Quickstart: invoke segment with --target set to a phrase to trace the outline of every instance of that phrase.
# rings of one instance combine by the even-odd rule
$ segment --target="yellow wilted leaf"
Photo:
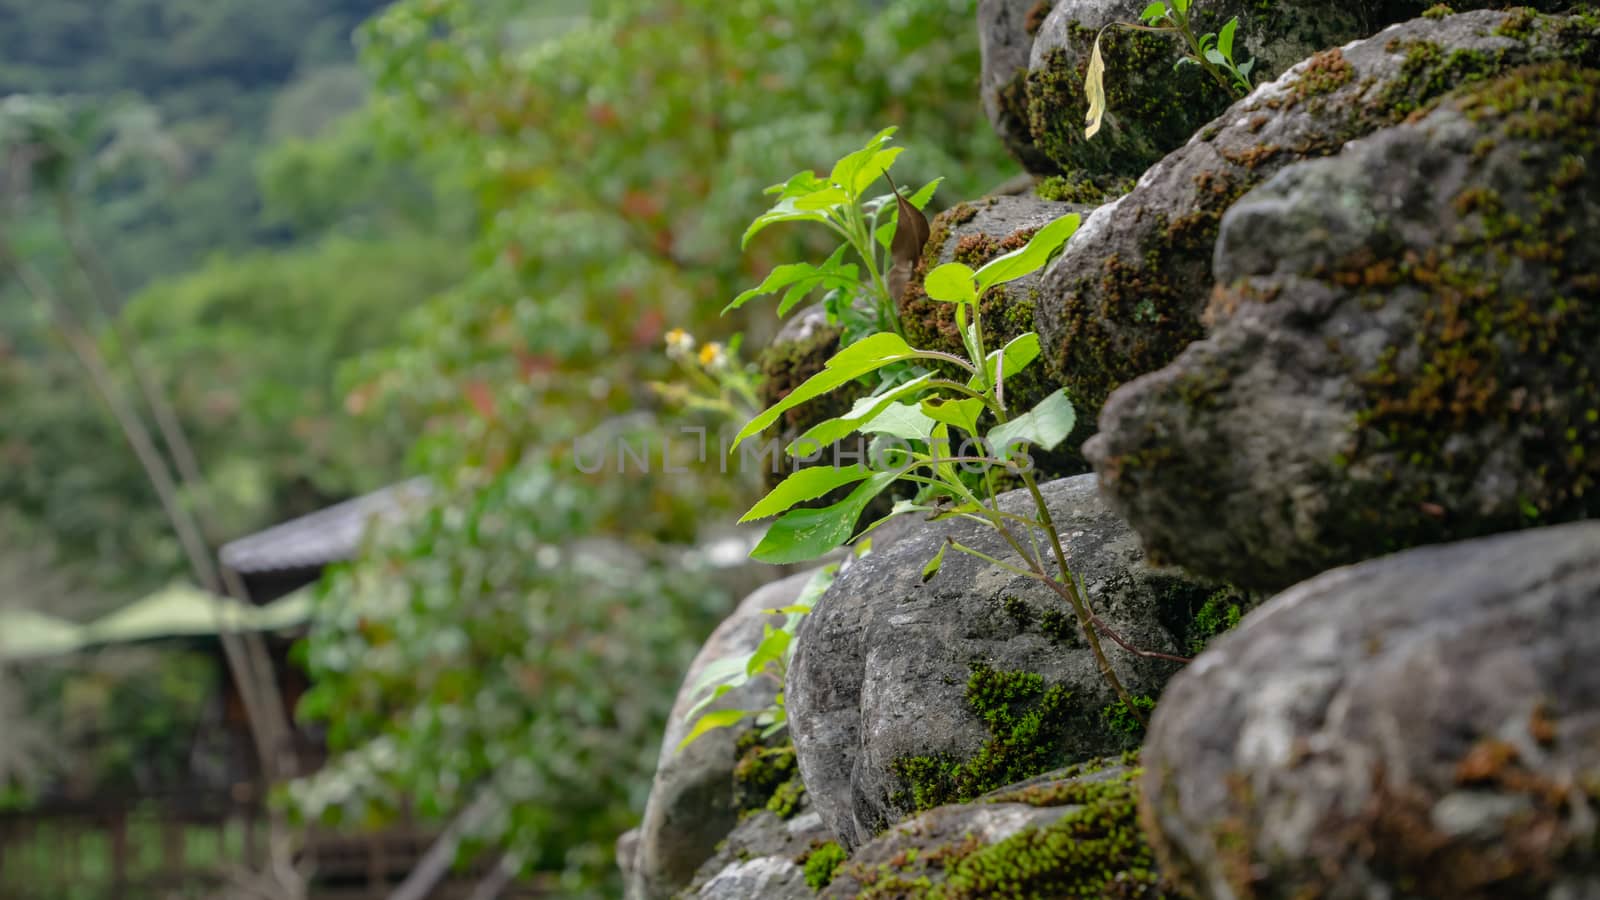
[[[1096,36],[1091,56],[1085,75],[1085,94],[1088,101],[1088,109],[1086,117],[1085,139],[1092,139],[1102,126],[1107,103],[1104,85],[1105,66],[1101,50],[1100,40],[1104,30]]]

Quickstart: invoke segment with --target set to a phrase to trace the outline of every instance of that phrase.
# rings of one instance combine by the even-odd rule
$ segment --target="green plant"
[[[732,418],[751,416],[759,406],[756,391],[757,367],[741,360],[742,335],[736,335],[725,345],[717,341],[697,345],[694,336],[682,328],[674,328],[665,335],[666,353],[684,375],[682,381],[652,382],[651,387],[664,399],[686,409],[705,411]]]
[[[1085,88],[1089,101],[1085,132],[1086,138],[1091,138],[1100,130],[1107,107],[1104,83],[1105,65],[1101,50],[1101,38],[1106,30],[1115,28],[1172,34],[1182,38],[1186,52],[1175,63],[1176,69],[1188,65],[1197,65],[1236,97],[1242,98],[1252,90],[1251,74],[1255,61],[1237,62],[1234,57],[1234,44],[1239,22],[1235,15],[1217,32],[1196,33],[1191,15],[1192,0],[1158,0],[1149,4],[1140,15],[1140,23],[1111,23],[1097,35],[1085,76]]]
[[[888,172],[904,148],[886,146],[897,129],[890,127],[878,133],[864,147],[841,158],[824,179],[811,170],[799,172],[783,183],[769,187],[765,193],[778,196],[773,206],[754,220],[742,236],[741,247],[770,225],[782,222],[810,221],[822,224],[843,241],[822,264],[794,263],[776,266],[759,285],[739,294],[723,311],[730,312],[758,296],[783,292],[777,314],[784,315],[817,290],[825,291],[825,303],[830,323],[844,326],[845,341],[874,330],[902,333],[895,304],[927,237],[928,223],[921,213],[942,179],[934,179],[906,198],[897,191],[870,197],[865,193],[881,177],[888,180]],[[885,215],[893,200],[895,214]],[[856,261],[846,261],[847,251]],[[913,237],[920,228],[920,241]]]
[[[794,602],[788,606],[764,611],[769,614],[786,616],[783,626],[764,625],[763,639],[751,654],[744,656],[730,656],[706,667],[690,688],[690,695],[700,697],[686,714],[686,719],[696,720],[695,725],[678,744],[680,750],[711,730],[736,725],[749,717],[760,730],[759,738],[764,740],[786,727],[787,717],[783,688],[795,648],[793,639],[803,618],[831,584],[839,566],[832,564],[816,570]],[[727,709],[701,714],[706,707],[729,692],[759,677],[770,677],[780,688],[771,704],[757,709]],[[858,549],[858,556],[870,551],[870,542],[864,542]]]
[[[797,457],[857,432],[896,439],[895,447],[880,447],[873,464],[806,468],[791,474],[745,514],[741,522],[777,516],[751,556],[775,564],[812,560],[855,538],[857,521],[873,499],[898,482],[917,486],[917,499],[901,501],[862,534],[896,516],[918,511],[934,518],[963,518],[991,527],[1020,559],[1020,564],[1005,561],[949,538],[923,569],[924,581],[935,576],[948,550],[963,552],[1047,585],[1071,607],[1105,679],[1135,717],[1139,709],[1118,679],[1099,643],[1102,632],[1136,655],[1166,656],[1135,649],[1096,617],[1071,569],[1050,512],[1034,478],[1027,448],[1053,449],[1067,438],[1076,424],[1074,407],[1064,390],[1048,395],[1032,409],[1021,413],[1008,405],[1004,385],[1039,357],[1039,338],[1031,331],[992,351],[984,346],[980,299],[992,288],[1033,273],[1048,263],[1078,227],[1079,216],[1067,215],[1041,228],[1024,247],[996,258],[976,270],[956,261],[928,272],[923,286],[930,299],[951,304],[966,356],[912,347],[898,332],[883,330],[849,343],[824,364],[824,368],[745,425],[735,438],[735,446],[770,427],[786,410],[892,365],[936,363],[967,375],[965,382],[914,367],[907,378],[888,381],[844,415],[816,424],[787,447]],[[852,185],[853,195],[839,188],[835,197],[857,196],[883,172],[883,131],[863,148],[839,161],[829,179],[833,185]],[[1000,508],[996,474],[1019,480],[1032,495],[1033,516],[1021,516]],[[822,221],[795,208],[766,213],[752,228],[794,217]],[[794,508],[853,484],[847,497],[822,508]],[[957,467],[975,468],[977,488],[972,488]],[[804,172],[789,183],[814,184]],[[952,455],[955,438],[966,437]]]

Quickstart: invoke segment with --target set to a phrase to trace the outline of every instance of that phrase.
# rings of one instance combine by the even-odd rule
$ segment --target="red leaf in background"
[[[632,339],[635,346],[642,347],[653,345],[662,340],[663,328],[665,324],[665,314],[659,309],[651,308],[644,311],[637,320],[632,335]]]
[[[661,211],[661,205],[654,195],[640,190],[628,190],[622,197],[621,210],[625,217],[632,219],[651,219],[657,217]]]
[[[464,384],[463,393],[465,397],[479,415],[486,419],[493,419],[495,415],[495,405],[494,396],[491,388],[487,383],[480,381],[472,381]]]
[[[533,375],[554,372],[558,367],[558,360],[554,357],[547,354],[532,354],[525,351],[518,351],[516,355],[520,373],[524,380],[530,379]]]

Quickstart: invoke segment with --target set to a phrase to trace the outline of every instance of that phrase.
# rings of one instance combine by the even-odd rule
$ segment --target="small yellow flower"
[[[677,359],[687,359],[692,353],[695,346],[695,340],[688,332],[681,328],[674,328],[665,335],[665,340],[668,356]]]
[[[722,344],[718,342],[713,342],[705,345],[700,349],[699,356],[700,364],[709,370],[717,371],[723,368],[727,362],[727,356]]]

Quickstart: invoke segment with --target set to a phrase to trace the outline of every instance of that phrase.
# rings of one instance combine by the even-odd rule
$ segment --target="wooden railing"
[[[214,796],[152,797],[83,803],[55,803],[21,812],[0,812],[0,900],[181,900],[235,896],[230,887],[239,874],[257,869],[266,861],[267,819],[259,804]],[[401,882],[434,841],[433,830],[400,824],[377,832],[355,833],[313,829],[299,833],[301,863],[311,872],[311,900],[382,900]],[[465,897],[490,870],[487,863],[459,873],[433,897]],[[501,898],[542,896],[528,886],[510,885]]]

